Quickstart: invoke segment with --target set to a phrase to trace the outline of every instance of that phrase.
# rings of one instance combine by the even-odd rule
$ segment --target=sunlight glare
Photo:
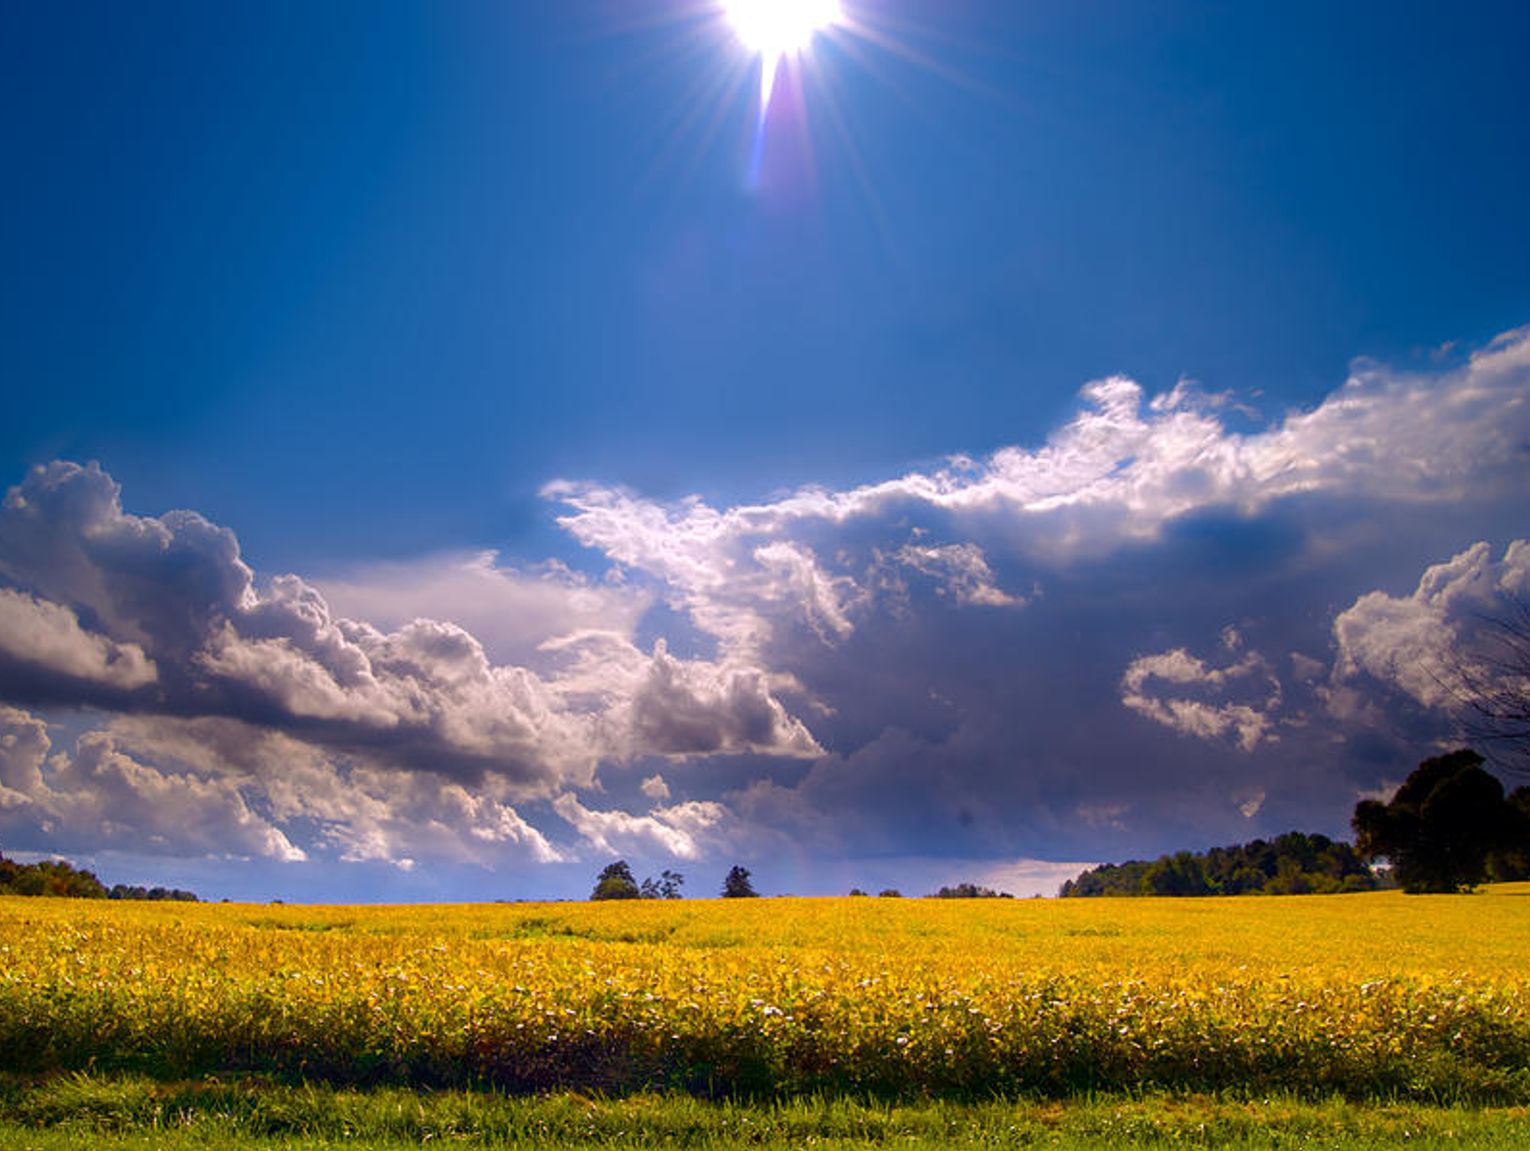
[[[801,52],[809,46],[815,33],[842,22],[843,14],[839,0],[724,0],[724,7],[729,23],[744,46],[761,57],[761,98],[760,113],[762,120],[769,105],[777,70],[783,59]]]

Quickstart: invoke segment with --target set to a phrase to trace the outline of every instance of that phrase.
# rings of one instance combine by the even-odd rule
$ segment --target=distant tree
[[[63,860],[46,860],[31,864],[22,864],[0,856],[0,894],[79,898],[104,898],[108,893],[93,872],[76,868]]]
[[[1153,860],[1100,865],[1063,884],[1059,894],[1065,897],[1169,895],[1174,896],[1322,893],[1370,890],[1380,885],[1377,877],[1349,844],[1330,840],[1326,836],[1292,831],[1268,841],[1259,838],[1244,844],[1213,848],[1203,853],[1180,852]]]
[[[641,891],[627,863],[621,859],[605,867],[598,877],[590,898],[596,900],[636,899],[641,897]]]
[[[1150,894],[1169,896],[1197,896],[1213,894],[1200,858],[1188,851],[1180,851],[1171,856],[1162,857],[1148,868],[1143,881]]]
[[[661,899],[672,900],[682,898],[680,889],[685,879],[681,873],[665,869],[657,880],[652,877],[645,878],[641,886],[641,897],[647,899]]]
[[[866,897],[867,893],[863,890],[855,887],[850,890],[849,895],[851,897]]]
[[[721,895],[725,898],[755,897],[758,895],[752,884],[750,871],[736,864],[730,870],[725,879]]]
[[[880,898],[902,898],[902,892],[895,888],[888,888],[882,890],[878,893]]]
[[[1423,761],[1409,776],[1389,803],[1366,799],[1357,805],[1352,820],[1359,852],[1368,858],[1387,858],[1401,887],[1409,893],[1438,893],[1468,890],[1487,879],[1489,858],[1511,853],[1522,844],[1523,831],[1516,806],[1506,801],[1501,783],[1482,768],[1483,757],[1468,748]]]
[[[1010,893],[1002,892],[970,882],[964,882],[951,886],[943,886],[929,898],[962,899],[989,898],[1014,898]]]
[[[159,886],[148,888],[138,885],[115,884],[109,891],[108,898],[115,900],[172,901],[198,902],[198,898],[195,893],[180,889],[169,889]]]

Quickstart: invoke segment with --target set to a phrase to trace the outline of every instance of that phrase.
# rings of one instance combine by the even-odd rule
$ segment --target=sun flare
[[[750,51],[759,54],[761,61],[761,97],[760,112],[763,117],[769,105],[776,73],[782,60],[808,49],[815,34],[842,22],[844,17],[839,0],[724,0],[723,5],[727,19],[739,41]]]
[[[840,22],[843,17],[839,0],[725,0],[724,6],[730,23],[741,42],[748,48],[766,58],[778,58],[800,51],[808,46],[814,33]]]

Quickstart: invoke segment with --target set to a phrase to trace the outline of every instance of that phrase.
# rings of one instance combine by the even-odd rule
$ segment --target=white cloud
[[[138,644],[118,643],[105,636],[83,630],[76,615],[70,609],[18,591],[0,588],[0,658],[8,657],[37,670],[129,691],[154,683],[158,670]]]
[[[729,816],[728,809],[716,802],[690,802],[654,809],[650,814],[640,816],[617,810],[596,811],[584,807],[573,794],[563,794],[553,801],[554,808],[597,852],[614,855],[659,853],[685,859],[696,859],[701,853],[703,841]]]
[[[1311,412],[1295,412],[1263,433],[1230,433],[1217,416],[1226,401],[1183,387],[1147,402],[1140,384],[1121,376],[1095,382],[1082,389],[1084,409],[1041,448],[1004,447],[982,460],[953,456],[945,467],[841,492],[805,487],[773,501],[718,510],[697,497],[666,506],[622,489],[564,482],[549,484],[543,493],[571,509],[558,520],[578,541],[657,581],[702,629],[738,651],[755,651],[773,634],[784,606],[819,621],[826,638],[842,638],[875,589],[858,581],[867,557],[844,543],[852,533],[901,532],[907,514],[928,508],[957,518],[951,521],[1050,564],[1157,538],[1167,523],[1197,511],[1221,507],[1252,516],[1278,500],[1316,493],[1445,506],[1519,489],[1530,428],[1530,334],[1530,328],[1507,333],[1455,370],[1408,375],[1362,361],[1342,388]],[[965,570],[970,603],[992,603],[998,588],[971,560],[984,563],[981,539],[878,547],[919,569]],[[809,550],[808,537],[840,541],[831,566],[822,547]]]
[[[1240,813],[1246,819],[1253,819],[1262,808],[1267,797],[1266,789],[1255,787],[1235,793],[1232,798]]]
[[[737,656],[722,664],[671,658],[661,644],[642,654],[628,636],[640,597],[582,588],[572,576],[557,576],[529,600],[559,605],[558,627],[590,619],[617,625],[601,632],[603,660],[567,658],[579,641],[555,636],[538,644],[543,670],[494,663],[477,637],[454,623],[417,617],[390,630],[335,615],[322,593],[295,575],[281,575],[260,584],[240,558],[236,537],[189,511],[144,518],[123,513],[117,485],[101,469],[59,462],[35,470],[8,495],[0,517],[0,577],[19,586],[0,589],[0,608],[15,624],[4,643],[89,683],[53,685],[43,702],[128,706],[104,689],[143,685],[153,676],[160,691],[134,707],[240,718],[293,733],[338,752],[365,751],[398,767],[444,772],[471,783],[491,771],[507,777],[521,795],[549,795],[569,786],[589,786],[600,762],[647,755],[814,754],[818,744],[773,694],[779,681]],[[501,601],[529,595],[525,586],[480,564],[457,577],[490,588]],[[39,692],[35,678],[0,661],[0,691]]]
[[[1225,667],[1213,667],[1179,647],[1162,653],[1142,656],[1132,661],[1123,676],[1121,702],[1131,710],[1182,734],[1211,740],[1233,735],[1240,749],[1251,752],[1263,741],[1277,739],[1272,730],[1283,696],[1280,682],[1267,661],[1256,652],[1247,652]],[[1224,645],[1231,655],[1241,648],[1241,638],[1231,629],[1224,632]],[[1249,696],[1243,703],[1219,698],[1235,687],[1244,687]],[[1175,691],[1171,695],[1162,684]]]
[[[6,705],[0,705],[0,809],[30,805],[45,790],[41,770],[51,746],[45,723],[29,713]]]
[[[13,823],[18,817],[47,834],[50,844],[69,851],[120,848],[157,850],[165,853],[247,856],[297,862],[306,856],[282,831],[252,811],[238,787],[227,779],[160,770],[125,753],[108,732],[89,732],[80,737],[72,753],[48,754],[52,746],[43,723],[27,713],[8,708],[0,710],[0,775],[5,787],[0,816]]]
[[[661,802],[670,799],[671,791],[668,784],[660,774],[656,774],[643,780],[640,787],[641,792],[648,798],[657,802]]]
[[[1506,618],[1513,598],[1525,603],[1530,589],[1530,541],[1515,540],[1506,549],[1501,560],[1495,561],[1488,543],[1479,542],[1445,562],[1428,567],[1411,594],[1396,597],[1379,590],[1365,594],[1335,619],[1333,629],[1338,655],[1333,674],[1337,705],[1353,709],[1356,702],[1344,692],[1364,676],[1402,692],[1426,707],[1449,710],[1461,705],[1463,672],[1474,684],[1493,684],[1502,674],[1484,660],[1484,640],[1491,642],[1492,620]]]
[[[559,862],[565,856],[506,802],[509,782],[489,776],[473,789],[429,771],[399,771],[361,757],[338,760],[318,748],[281,733],[226,719],[119,718],[109,729],[82,734],[72,753],[53,753],[44,723],[25,712],[5,707],[0,710],[0,819],[41,835],[40,841],[58,850],[116,849],[154,854],[234,854],[284,860],[325,857],[351,862],[385,862],[404,867],[422,859],[487,866]]]
[[[523,571],[502,566],[494,550],[475,553],[435,555],[409,561],[367,564],[340,575],[313,581],[335,614],[366,621],[385,632],[398,629],[419,618],[453,623],[474,636],[494,662],[536,666],[540,644],[586,631],[604,631],[631,638],[652,602],[651,593],[629,586],[596,583],[557,564],[543,565],[539,570]]]
[[[1100,862],[1063,862],[1044,860],[1022,859],[989,867],[980,873],[974,882],[997,891],[1006,892],[1020,898],[1055,895],[1064,882],[1073,879]],[[955,878],[952,883],[965,881]]]
[[[974,544],[931,545],[909,544],[898,550],[896,557],[900,563],[936,581],[938,595],[948,596],[958,604],[997,607],[1022,605],[1024,600],[1001,590],[981,548]]]

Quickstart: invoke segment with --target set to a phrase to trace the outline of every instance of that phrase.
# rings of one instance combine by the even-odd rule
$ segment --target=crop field
[[[651,1091],[743,1099],[831,1096],[968,1100],[1128,1091],[1278,1091],[1365,1099],[1530,1102],[1530,886],[1510,886],[1471,896],[1412,898],[1389,892],[1345,896],[1202,900],[958,901],[869,899],[696,901],[379,908],[145,904],[9,899],[0,902],[0,1071],[23,1077],[84,1070],[177,1079],[244,1073],[345,1086],[490,1087],[509,1094],[575,1090],[612,1096]]]

